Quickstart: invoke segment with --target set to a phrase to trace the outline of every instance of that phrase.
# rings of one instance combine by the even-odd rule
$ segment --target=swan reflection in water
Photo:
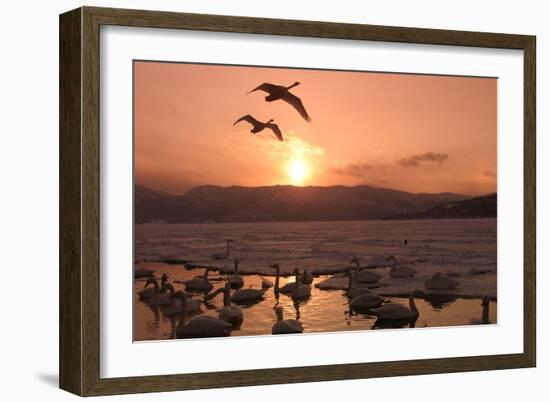
[[[212,317],[199,320],[220,320],[232,326],[226,335],[239,336],[269,334],[279,319],[274,308],[280,306],[284,309],[282,321],[292,319],[300,322],[304,332],[380,329],[409,327],[440,326],[496,323],[496,310],[492,311],[490,301],[486,299],[480,308],[481,299],[468,299],[453,297],[439,297],[433,290],[427,295],[413,293],[413,306],[401,297],[381,296],[381,306],[364,310],[356,304],[350,305],[354,298],[363,295],[376,296],[383,288],[371,289],[368,285],[356,284],[354,280],[355,268],[350,270],[351,278],[346,278],[339,290],[325,291],[315,287],[311,289],[311,296],[305,299],[293,298],[293,293],[276,293],[277,288],[286,284],[296,284],[297,273],[299,289],[308,285],[302,283],[303,269],[286,280],[281,276],[279,285],[275,274],[249,275],[244,276],[244,287],[239,290],[229,289],[227,294],[227,276],[211,277],[207,279],[214,287],[217,296],[223,294],[223,298],[209,298],[202,292],[181,292],[186,280],[197,278],[204,280],[205,267],[183,271],[178,266],[152,265],[160,274],[155,280],[160,282],[163,269],[173,280],[172,285],[166,280],[165,286],[156,291],[152,280],[146,288],[153,294],[175,294],[174,286],[179,289],[178,293],[185,295],[186,321],[181,322],[182,304],[180,298],[174,298],[171,305],[166,306],[149,303],[139,299],[139,291],[143,290],[146,279],[135,281],[136,324],[134,333],[136,340],[155,340],[182,337],[217,337],[208,332],[200,335],[184,336],[176,329],[190,324],[195,317],[205,313]],[[242,312],[243,321],[240,325],[227,317],[220,317],[221,310],[225,307]],[[232,297],[241,291],[262,296],[247,302],[235,303]],[[419,317],[407,315],[403,318],[385,317],[384,312],[396,309],[408,313],[419,312]],[[313,286],[324,281],[328,276],[314,278]],[[272,288],[263,288],[261,283],[274,284]],[[232,266],[227,274],[235,274]],[[225,335],[225,324],[220,332]]]

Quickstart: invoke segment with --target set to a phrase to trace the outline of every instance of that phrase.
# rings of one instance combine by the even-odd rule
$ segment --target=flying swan
[[[240,122],[243,121],[249,122],[253,127],[250,132],[256,134],[262,131],[267,128],[271,129],[279,141],[283,141],[283,136],[281,131],[278,125],[274,123],[271,123],[275,120],[271,119],[265,123],[257,120],[253,117],[248,114],[243,116],[236,121],[232,124],[235,125]]]
[[[255,88],[247,93],[248,94],[259,90],[270,94],[265,97],[266,102],[272,102],[278,100],[282,100],[293,106],[302,117],[304,119],[310,123],[311,119],[308,114],[300,98],[291,93],[289,90],[294,87],[300,85],[300,82],[296,82],[291,85],[287,87],[273,84],[269,83],[264,83]]]

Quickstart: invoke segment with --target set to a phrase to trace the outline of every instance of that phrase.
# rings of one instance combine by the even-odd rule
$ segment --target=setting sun
[[[308,174],[308,168],[303,160],[294,160],[289,163],[288,169],[288,173],[292,184],[299,185],[303,183]]]

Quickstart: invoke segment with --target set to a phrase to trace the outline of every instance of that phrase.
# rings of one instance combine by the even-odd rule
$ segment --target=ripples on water
[[[375,322],[375,318],[360,314],[350,314],[348,300],[342,291],[321,291],[313,286],[311,298],[295,305],[290,297],[283,295],[279,296],[279,305],[284,306],[284,318],[289,319],[299,318],[303,325],[305,332],[326,332],[352,330],[371,330]],[[421,313],[415,327],[436,326],[467,325],[472,320],[480,320],[482,311],[480,299],[460,299],[429,302],[416,299],[416,305]],[[134,337],[135,341],[169,339],[174,338],[174,330],[179,317],[165,317],[158,309],[154,309],[135,298],[135,320]],[[276,320],[274,308],[277,304],[272,288],[266,292],[264,300],[250,307],[241,307],[244,318],[241,328],[232,332],[232,336],[261,335],[271,333],[271,328]],[[203,270],[187,270],[180,265],[167,265],[159,263],[150,263],[143,266],[155,268],[159,274],[165,272],[170,276],[170,280],[184,280],[202,274]],[[217,310],[223,306],[222,296],[220,295],[209,301],[209,306],[202,305],[203,314],[217,317]],[[260,277],[255,275],[245,276],[245,287],[260,288]],[[496,305],[491,301],[490,310],[490,323],[496,323]],[[408,306],[408,299],[400,298],[387,298],[393,302],[403,303]],[[134,287],[136,292],[143,288],[144,281],[137,280]],[[224,282],[211,280],[215,289],[223,286]],[[281,286],[294,279],[290,277],[281,281]],[[327,277],[323,276],[315,279],[314,284]],[[211,279],[218,278],[218,274],[211,274]],[[201,299],[203,294],[196,294],[196,299]],[[273,281],[272,277],[263,276]]]
[[[154,262],[160,258],[174,256],[194,261],[207,261],[210,255],[224,250],[224,238],[235,239],[234,256],[240,259],[242,265],[264,268],[275,262],[285,266],[313,269],[317,267],[341,267],[353,256],[399,255],[401,260],[423,259],[437,265],[452,269],[463,268],[468,264],[496,267],[496,220],[435,220],[402,222],[384,221],[329,223],[290,223],[143,225],[136,226],[136,260],[149,260],[137,266],[155,268],[157,277],[166,272],[172,281],[189,279],[203,274],[203,270],[187,270],[181,265],[170,265]],[[296,306],[289,296],[281,295],[277,304],[283,306],[285,319],[299,318],[306,332],[323,332],[372,329],[376,319],[367,315],[350,314],[347,299],[342,291],[322,291],[312,286],[312,297]],[[465,325],[481,318],[482,308],[480,299],[441,298],[437,300],[416,300],[420,315],[415,327]],[[134,326],[135,341],[169,339],[173,337],[178,318],[165,317],[159,310],[151,308],[135,297]],[[274,308],[277,303],[271,288],[260,303],[242,308],[244,319],[241,328],[233,331],[233,336],[270,334],[276,319]],[[217,310],[224,305],[220,295],[202,307],[204,314],[217,316]],[[246,287],[260,288],[260,277],[255,275],[244,276]],[[214,272],[209,275],[215,290],[224,284],[219,274]],[[496,302],[490,302],[490,322],[496,324]],[[408,306],[408,299],[388,298],[392,302],[402,303]],[[143,281],[137,280],[133,286],[136,292],[143,287]],[[322,276],[314,279],[314,284],[328,277]],[[295,278],[282,278],[281,285]],[[408,239],[408,247],[402,245],[402,239]],[[273,276],[263,276],[273,281]]]

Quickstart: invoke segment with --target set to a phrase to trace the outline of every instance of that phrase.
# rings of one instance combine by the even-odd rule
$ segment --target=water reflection
[[[349,306],[349,300],[343,291],[322,291],[312,286],[310,298],[294,300],[291,295],[275,294],[273,288],[263,290],[263,298],[254,304],[242,306],[243,321],[240,327],[233,329],[231,336],[261,335],[270,334],[276,319],[274,308],[279,306],[283,308],[285,320],[293,318],[301,322],[305,333],[316,332],[329,332],[351,330],[366,330],[388,328],[436,326],[469,325],[476,318],[481,318],[482,312],[481,300],[477,299],[434,298],[417,299],[416,302],[420,315],[416,323],[385,323],[377,320],[375,316],[364,313],[353,313]],[[178,315],[167,315],[158,307],[151,307],[137,298],[137,291],[143,288],[144,281],[136,280],[134,284],[134,341],[175,339],[175,330],[178,323]],[[204,270],[197,269],[187,270],[182,265],[170,265],[158,263],[149,263],[142,266],[155,269],[157,274],[167,273],[176,290],[180,290],[184,287],[180,282],[194,278],[203,274]],[[206,302],[203,293],[193,293],[193,299],[199,301],[201,311],[205,314],[217,318],[220,310],[224,305],[222,292]],[[262,289],[262,277],[253,275],[243,277],[244,282],[242,290],[249,289]],[[225,285],[225,277],[211,272],[209,279],[215,290]],[[496,302],[492,301],[488,309],[490,323],[496,323]],[[386,297],[387,302],[403,304],[408,307],[408,298]],[[294,277],[280,278],[281,286],[294,281]],[[313,279],[313,285],[327,278],[326,276]],[[262,276],[268,281],[274,283],[274,276]]]
[[[431,294],[429,294],[424,297],[425,301],[429,302],[434,309],[436,310],[440,310],[451,305],[451,304],[457,300],[457,298],[453,296],[443,295]]]
[[[373,325],[372,329],[395,329],[408,327],[409,328],[414,328],[418,319],[416,318],[411,320],[407,319],[401,320],[387,320],[377,319]]]

